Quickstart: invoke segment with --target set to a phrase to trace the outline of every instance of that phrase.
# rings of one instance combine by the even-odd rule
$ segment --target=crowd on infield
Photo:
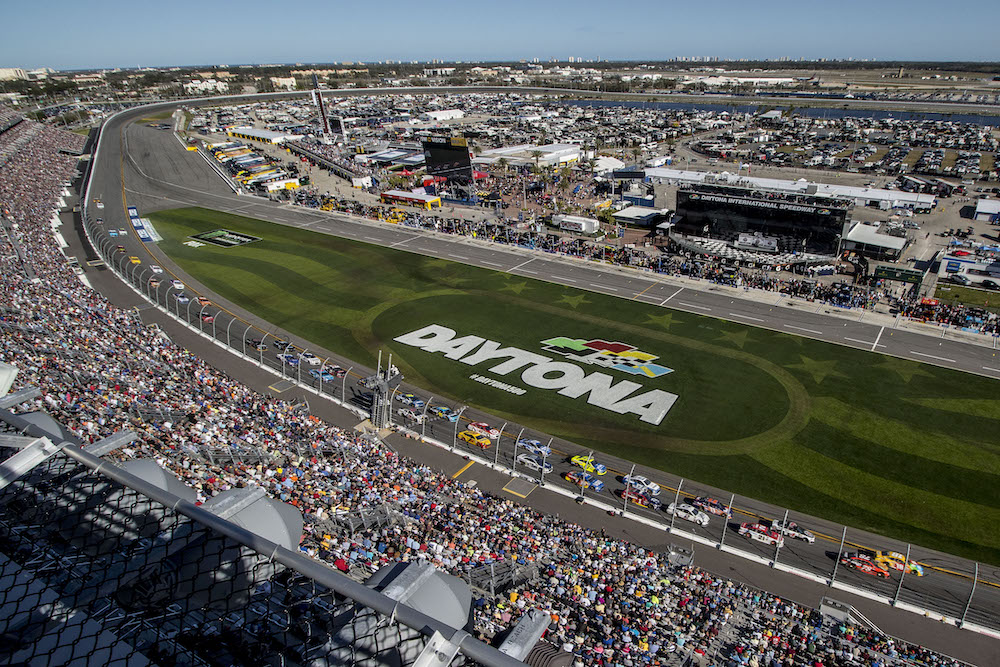
[[[76,161],[59,149],[80,150],[85,138],[24,120],[0,135],[0,152],[12,148],[0,170],[0,198],[8,234],[0,238],[0,360],[19,368],[16,387],[37,386],[43,395],[17,406],[16,413],[42,409],[89,444],[124,428],[140,434],[138,440],[116,453],[120,458],[152,458],[196,489],[202,502],[227,488],[254,485],[301,510],[307,524],[300,550],[361,581],[389,561],[421,559],[465,579],[471,569],[491,562],[525,565],[534,574],[495,594],[473,591],[475,631],[487,642],[533,607],[552,617],[545,639],[571,655],[575,665],[625,666],[686,664],[759,667],[861,665],[868,666],[964,664],[909,643],[823,619],[817,611],[689,565],[672,566],[665,555],[550,516],[470,486],[368,440],[317,419],[299,407],[258,392],[226,376],[84,284],[70,269],[53,236],[52,218],[65,183],[73,177]],[[586,243],[504,230],[499,224],[467,229],[457,222],[424,218],[411,221],[441,229],[583,256],[597,251]],[[389,507],[393,520],[351,531],[339,526],[338,515]],[[203,451],[220,446],[267,453],[263,458],[215,464]],[[762,274],[746,274],[751,285],[803,293],[805,283],[775,284]],[[376,217],[375,209],[344,203],[354,213]],[[852,297],[816,293],[819,298],[846,298],[852,306],[865,305]],[[684,262],[657,270],[685,272]],[[24,265],[29,264],[40,280],[30,280]],[[619,261],[637,260],[624,251]],[[24,262],[11,244],[20,245]]]

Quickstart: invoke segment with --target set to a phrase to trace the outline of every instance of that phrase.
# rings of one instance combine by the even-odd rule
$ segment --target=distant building
[[[425,77],[442,77],[449,76],[455,73],[456,68],[452,67],[439,67],[437,68],[424,68],[423,73]]]
[[[17,80],[26,80],[27,76],[24,70],[20,68],[0,68],[0,80],[4,81]]]
[[[211,93],[226,93],[229,89],[228,83],[211,79],[206,80],[194,80],[183,85],[185,93],[193,95]]]
[[[464,111],[457,109],[450,109],[446,110],[430,111],[424,113],[419,116],[420,120],[434,122],[438,122],[447,120],[460,119],[464,117]]]
[[[296,79],[293,77],[270,77],[270,81],[274,88],[279,89],[294,90],[296,87]]]

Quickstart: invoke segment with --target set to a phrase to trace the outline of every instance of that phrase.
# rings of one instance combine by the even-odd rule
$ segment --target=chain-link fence
[[[224,493],[198,508],[193,491],[148,460],[130,461],[120,467],[96,456],[128,442],[129,436],[118,435],[83,449],[50,437],[21,417],[0,410],[0,634],[0,663],[34,665],[400,665],[523,664],[468,636],[468,617],[445,614],[453,625],[400,602],[415,576],[423,583],[435,575],[432,567],[396,564],[362,585],[296,552],[302,521],[294,509],[246,489],[227,499]]]

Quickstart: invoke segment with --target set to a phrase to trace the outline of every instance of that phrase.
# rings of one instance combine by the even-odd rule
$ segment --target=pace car
[[[761,523],[755,523],[743,522],[738,530],[739,534],[749,539],[773,546],[784,546],[784,538],[777,530]]]
[[[552,451],[550,447],[542,444],[539,440],[531,439],[520,439],[517,443],[518,446],[524,448],[530,453],[535,454],[544,458],[551,456]]]
[[[422,409],[425,405],[425,401],[422,399],[411,393],[399,393],[395,397],[401,404],[411,406],[418,409]]]
[[[530,454],[519,454],[516,458],[517,463],[526,468],[536,471],[542,471],[544,468],[544,473],[551,473],[553,469],[552,464],[546,461],[544,461],[538,456]]]
[[[695,523],[704,527],[708,525],[710,520],[709,516],[703,512],[689,504],[685,503],[671,503],[666,509],[667,513],[674,514],[678,517],[691,522]]]
[[[661,507],[661,503],[657,498],[646,495],[634,489],[629,489],[620,491],[619,495],[623,498],[641,507],[657,510]]]
[[[493,438],[499,438],[501,434],[499,430],[483,422],[469,422],[468,429],[474,432]]]
[[[469,430],[465,430],[458,433],[458,439],[462,440],[470,444],[486,449],[490,447],[492,442],[489,437]]]
[[[606,466],[593,460],[592,456],[587,456],[579,455],[571,457],[570,462],[582,468],[586,473],[593,473],[597,475],[602,475],[606,474],[607,470]]]
[[[731,518],[732,514],[731,510],[727,508],[724,504],[716,499],[707,497],[697,497],[689,501],[690,504],[707,513],[728,518]]]
[[[848,567],[873,576],[887,578],[889,577],[889,570],[876,563],[866,554],[855,552],[843,552],[840,557],[840,563]]]
[[[604,488],[604,483],[592,476],[582,471],[571,471],[565,474],[565,479],[584,488],[588,488],[597,492],[601,492]]]
[[[661,487],[656,483],[643,476],[642,475],[626,475],[622,478],[622,482],[627,486],[635,489],[641,493],[650,496],[658,496],[661,492]]]

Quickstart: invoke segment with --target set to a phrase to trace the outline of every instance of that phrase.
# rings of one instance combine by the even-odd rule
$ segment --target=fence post
[[[681,488],[685,479],[681,478],[676,489],[675,496],[675,500],[673,504],[672,503],[673,510],[671,513],[670,523],[667,531],[672,533],[674,525],[677,507],[679,500],[679,496]]]
[[[959,627],[963,627],[975,592],[978,579],[978,573],[979,567],[978,562],[976,562],[972,588],[971,588],[969,597],[961,618],[958,625]]]
[[[906,552],[903,567],[896,591],[895,595],[892,601],[892,606],[896,605],[900,595],[904,577],[907,571],[910,555],[911,545],[907,544]]]
[[[722,533],[720,539],[719,547],[720,549],[724,546],[724,541],[732,511],[732,506],[735,498],[735,494],[732,494],[730,503],[729,503],[726,515],[724,517],[724,524]]]
[[[789,510],[786,508],[781,526],[783,527],[778,532],[781,539],[776,543],[776,547],[772,565],[772,567],[777,564],[781,546],[783,542],[785,534],[784,532],[788,525],[788,516]],[[772,527],[773,529],[773,522]]]
[[[845,525],[843,530],[842,537],[838,551],[835,557],[835,564],[831,576],[830,585],[832,586],[835,581],[835,579],[844,545],[846,538],[847,527]]]

